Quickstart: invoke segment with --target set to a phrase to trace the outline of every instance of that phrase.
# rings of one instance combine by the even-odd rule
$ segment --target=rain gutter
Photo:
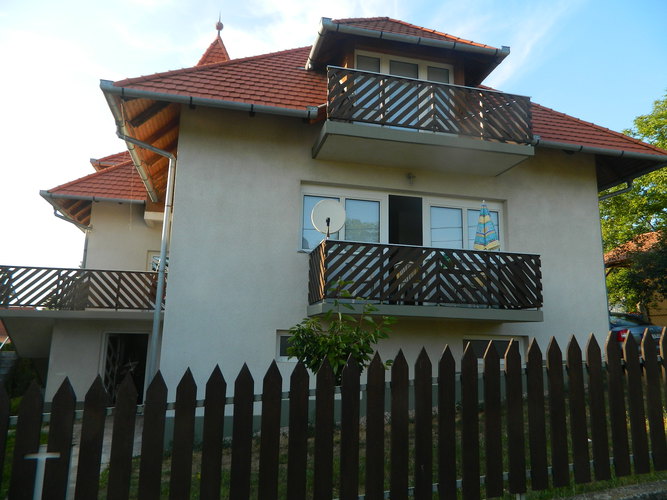
[[[134,204],[145,204],[144,200],[129,199],[105,197],[78,195],[73,195],[52,193],[45,190],[41,190],[40,195],[45,198],[56,199],[85,200],[83,201],[102,202],[123,203]]]
[[[421,46],[480,54],[498,57],[502,60],[510,53],[510,48],[504,45],[501,49],[490,47],[482,47],[461,42],[436,39],[361,28],[339,23],[333,22],[331,18],[322,17],[320,22],[320,26],[316,40],[311,49],[306,65],[306,69],[311,69],[315,66],[314,62],[315,58],[321,47],[323,38],[327,32],[340,33],[365,37],[405,43]]]
[[[124,98],[141,98],[185,104],[192,106],[198,106],[227,109],[252,113],[256,113],[276,115],[306,119],[318,119],[318,106],[309,106],[304,109],[287,108],[257,104],[191,96],[187,95],[173,94],[120,87],[113,85],[113,82],[106,80],[101,80],[100,87],[107,97],[107,100],[114,100],[109,98],[112,94]],[[117,121],[122,121],[120,114],[113,113]]]

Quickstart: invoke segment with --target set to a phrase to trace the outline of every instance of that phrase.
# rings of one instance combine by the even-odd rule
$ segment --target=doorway
[[[104,386],[110,396],[111,404],[115,403],[117,393],[120,385],[128,373],[130,374],[138,394],[137,404],[143,403],[143,398],[148,340],[148,334],[127,334],[116,333],[107,335],[107,343],[105,357]]]
[[[423,246],[422,201],[421,197],[389,195],[388,200],[388,211],[389,227],[388,242],[391,244],[398,244]]]

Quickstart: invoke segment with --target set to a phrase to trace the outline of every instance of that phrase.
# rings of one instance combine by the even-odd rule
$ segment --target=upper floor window
[[[320,201],[327,199],[338,201],[344,205],[346,214],[346,221],[341,230],[330,235],[330,239],[340,239],[349,241],[368,242],[380,243],[380,201],[367,199],[357,195],[345,196],[329,196],[314,194],[304,194],[303,199],[302,226],[302,238],[301,249],[313,249],[324,239],[324,235],[312,226],[311,215],[314,206]]]
[[[324,235],[314,228],[311,221],[312,208],[320,201],[327,199],[340,202],[345,207],[346,221],[338,232],[331,234],[329,238],[359,242],[399,244],[443,248],[473,250],[482,200],[447,197],[427,197],[403,194],[394,194],[349,188],[349,189],[315,185],[303,187],[302,199],[301,248],[307,250],[313,249],[324,239]],[[503,232],[502,203],[489,201],[487,205],[503,250]]]
[[[410,78],[432,81],[442,83],[453,83],[453,67],[452,65],[412,59],[391,55],[362,51],[356,51],[356,69]]]

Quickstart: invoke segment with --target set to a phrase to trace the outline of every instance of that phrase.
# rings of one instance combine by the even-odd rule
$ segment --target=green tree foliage
[[[631,311],[638,304],[647,305],[664,296],[662,291],[667,290],[667,261],[660,252],[667,252],[667,176],[667,169],[663,168],[636,179],[630,191],[600,202],[601,221],[604,250],[609,251],[647,232],[662,231],[659,243],[649,252],[640,247],[629,255],[630,267],[613,270],[607,279],[610,304],[618,304]],[[635,118],[633,129],[623,131],[628,135],[667,150],[667,92],[664,97],[654,102],[652,113]],[[612,192],[619,188],[613,188],[606,192]]]
[[[343,368],[350,356],[355,360],[361,372],[370,363],[375,346],[379,340],[387,338],[390,332],[390,325],[395,322],[395,318],[384,316],[377,319],[370,314],[378,309],[370,304],[364,304],[362,313],[358,317],[343,313],[343,308],[351,311],[355,308],[349,303],[336,300],[333,308],[323,315],[305,319],[290,329],[289,346],[287,350],[288,355],[301,361],[313,372],[317,372],[325,358],[330,362],[337,384],[341,384]],[[335,295],[346,300],[353,298],[345,287],[351,282],[339,281],[334,288]]]

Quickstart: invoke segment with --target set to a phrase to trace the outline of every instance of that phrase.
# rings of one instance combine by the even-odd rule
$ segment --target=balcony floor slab
[[[510,169],[535,154],[533,146],[522,144],[511,144],[449,134],[379,126],[363,123],[353,123],[328,120],[324,123],[312,150],[313,159],[402,167],[421,168],[446,172],[455,172],[488,176],[496,176]]]
[[[377,310],[370,314],[398,317],[451,319],[481,321],[508,322],[543,322],[543,314],[542,310],[525,310],[469,307],[433,305],[372,304]],[[307,316],[315,316],[323,314],[334,309],[334,302],[321,302],[307,306]],[[362,314],[364,304],[359,303],[351,304],[354,310],[344,311],[351,314]]]

